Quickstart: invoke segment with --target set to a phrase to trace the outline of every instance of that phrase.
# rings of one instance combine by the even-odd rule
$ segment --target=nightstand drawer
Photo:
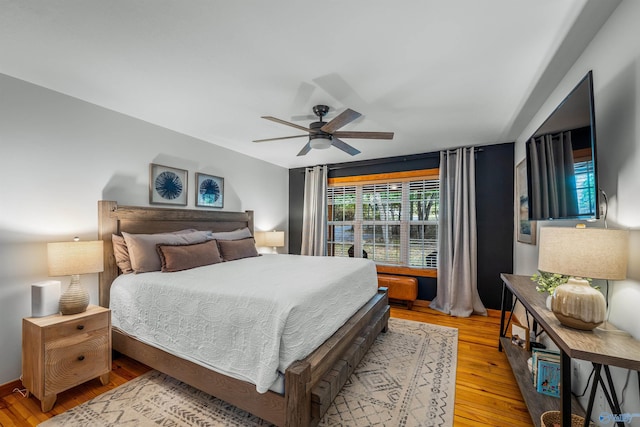
[[[57,393],[101,375],[110,370],[109,328],[99,330],[87,333],[82,340],[78,340],[73,336],[45,343],[45,368],[44,395]]]
[[[44,338],[47,342],[61,338],[89,333],[99,329],[107,328],[109,324],[109,312],[104,312],[93,315],[47,326],[44,331]]]

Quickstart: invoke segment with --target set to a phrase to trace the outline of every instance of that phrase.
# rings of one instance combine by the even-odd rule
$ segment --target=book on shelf
[[[538,392],[555,397],[560,397],[560,366],[559,362],[540,359],[542,360],[538,360],[537,373],[537,383],[536,388]]]
[[[539,348],[534,348],[532,351],[532,379],[533,385],[538,391],[547,394],[554,395],[556,394],[550,394],[552,391],[557,389],[559,394],[560,362],[560,355],[558,351]],[[549,385],[550,379],[541,379],[541,366],[545,367],[544,375],[550,375],[552,366],[557,367],[557,380],[554,376],[555,384]],[[545,390],[544,392],[540,390]]]

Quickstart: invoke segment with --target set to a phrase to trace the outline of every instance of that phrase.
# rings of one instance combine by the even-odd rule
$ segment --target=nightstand
[[[58,314],[39,318],[23,318],[22,339],[22,382],[27,390],[41,401],[41,410],[46,413],[53,408],[58,393],[97,377],[104,386],[109,382],[109,375],[111,368],[111,325],[110,310],[99,306],[89,306],[85,312],[72,315],[62,315]]]

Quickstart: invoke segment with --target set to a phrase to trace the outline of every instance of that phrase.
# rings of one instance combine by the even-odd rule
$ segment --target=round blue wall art
[[[213,205],[219,198],[221,194],[221,189],[217,182],[212,179],[206,179],[201,182],[199,187],[199,191],[201,200],[204,204],[209,205]]]
[[[201,173],[196,173],[196,181],[197,185],[196,192],[196,206],[205,207],[222,208],[224,205],[224,178]]]
[[[169,200],[173,200],[177,198],[182,194],[183,188],[183,184],[181,179],[175,173],[168,171],[164,171],[157,176],[155,180],[155,188],[158,194],[164,199]]]

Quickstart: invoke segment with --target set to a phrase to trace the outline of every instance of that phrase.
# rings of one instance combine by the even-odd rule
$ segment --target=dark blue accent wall
[[[476,153],[476,193],[478,236],[478,288],[481,299],[487,308],[500,309],[501,297],[500,272],[513,272],[514,188],[514,143],[482,146]],[[435,168],[439,167],[439,152],[415,155],[329,165],[329,177],[339,177]],[[289,253],[300,254],[302,234],[302,212],[304,189],[304,168],[289,169]],[[418,299],[431,301],[436,293],[436,279],[418,277],[419,290]]]

